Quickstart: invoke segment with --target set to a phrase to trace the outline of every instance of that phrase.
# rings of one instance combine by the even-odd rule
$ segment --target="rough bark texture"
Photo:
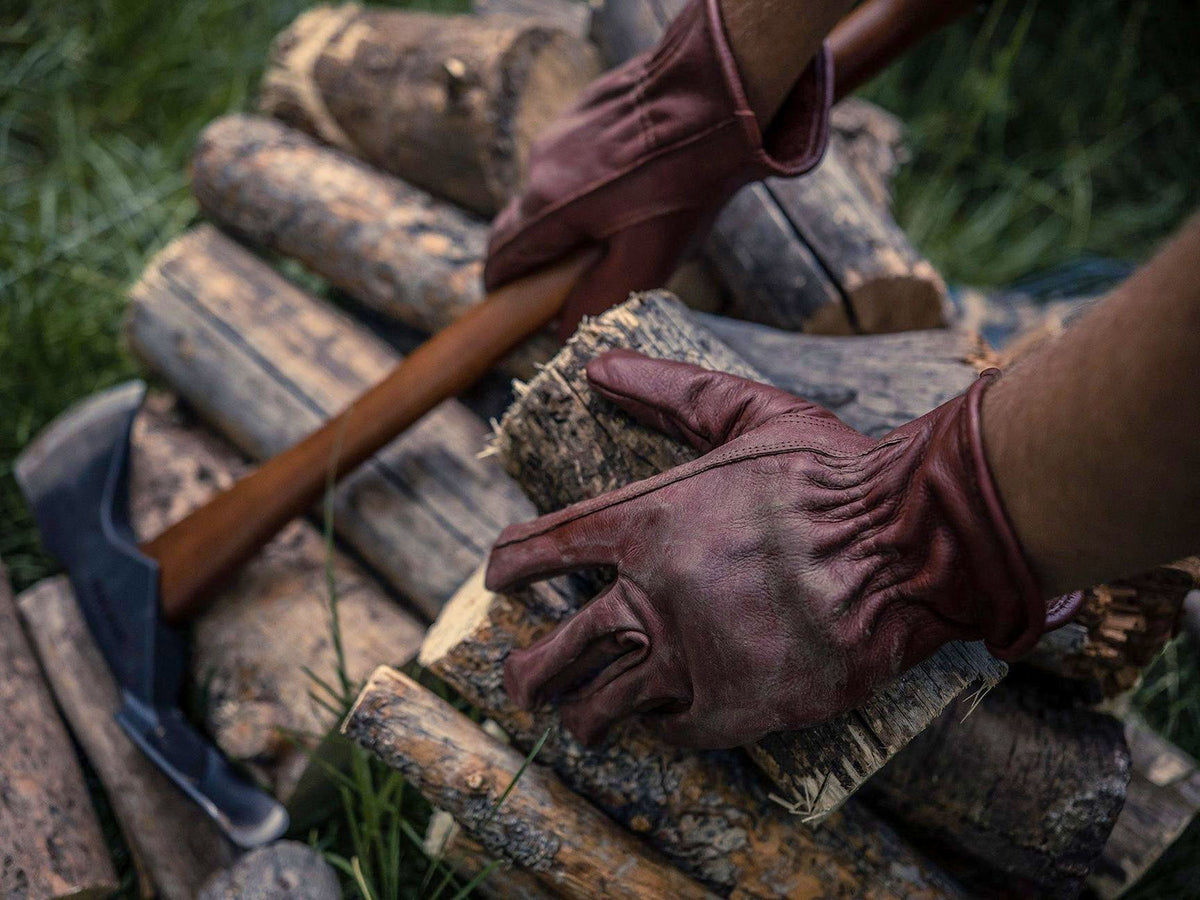
[[[47,900],[51,898],[101,898],[116,890],[116,876],[72,744],[20,622],[6,570],[0,565],[0,852],[0,896],[17,900]]]
[[[249,767],[280,799],[288,800],[310,761],[307,751],[338,722],[327,706],[341,706],[313,677],[329,685],[339,685],[329,603],[331,589],[335,594],[347,678],[356,685],[381,663],[405,664],[416,653],[425,628],[392,600],[350,559],[327,547],[322,534],[308,522],[293,521],[233,578],[209,611],[194,624],[191,667],[195,683],[205,689],[204,724],[224,753]],[[130,508],[139,538],[146,541],[234,482],[248,468],[228,444],[203,430],[165,395],[152,395],[134,425]]]
[[[1131,717],[1124,725],[1132,761],[1132,776],[1124,805],[1108,842],[1088,879],[1088,887],[1102,900],[1114,900],[1135,886],[1157,860],[1165,853],[1196,818],[1200,807],[1200,768],[1195,760],[1156,734],[1143,722]]]
[[[522,183],[532,139],[549,125],[602,69],[598,52],[582,38],[528,19],[439,15],[352,5],[316,7],[305,12],[275,40],[258,102],[260,110],[393,174],[482,215],[493,215]]]
[[[496,442],[501,461],[543,513],[651,475],[696,457],[695,450],[636,423],[588,389],[583,367],[589,359],[607,349],[626,346],[656,356],[679,359],[761,380],[765,378],[697,323],[668,293],[652,292],[637,297],[585,325],[534,380],[519,390],[520,397],[499,425]],[[861,708],[829,722],[800,731],[768,736],[752,747],[751,754],[778,785],[787,801],[799,804],[816,821],[835,808],[867,778],[934,719],[959,694],[998,682],[1006,669],[978,644],[954,643],[892,682]],[[580,592],[574,601],[581,605],[587,596]]]
[[[45,580],[21,594],[17,603],[60,707],[105,789],[124,836],[140,864],[139,872],[166,900],[189,900],[208,875],[232,861],[234,853],[211,820],[141,753],[113,718],[119,704],[119,692],[75,602],[74,595],[65,576]]]
[[[469,882],[491,867],[491,871],[475,889],[477,894],[491,900],[551,900],[559,895],[542,884],[530,871],[515,866],[507,859],[494,860],[480,844],[465,833],[450,814],[443,810],[435,810],[430,819],[423,846],[426,854],[431,858],[441,859],[453,868],[463,881]]]
[[[291,257],[370,308],[426,333],[437,332],[482,300],[482,267],[488,227],[452,206],[275,121],[245,116],[230,116],[216,120],[202,132],[192,164],[192,188],[202,208],[215,222],[250,242]],[[535,337],[507,360],[503,367],[513,374],[531,374],[534,363],[552,355],[556,343],[548,334]]]
[[[864,193],[875,205],[889,213],[892,205],[891,181],[899,167],[910,159],[904,138],[904,126],[900,119],[875,104],[850,96],[834,106],[831,113],[831,141],[852,172]]]
[[[135,351],[179,390],[221,432],[252,457],[263,459],[287,448],[391,371],[399,356],[350,319],[294,287],[267,264],[207,225],[173,241],[148,267],[133,291],[126,332]],[[494,460],[476,458],[485,443],[487,427],[458,401],[445,402],[341,483],[334,495],[334,528],[384,578],[430,618],[476,566],[504,525],[532,515],[532,508]]]
[[[278,841],[246,854],[229,868],[215,875],[199,890],[196,900],[341,900],[343,895],[335,872],[316,849],[295,841]]]
[[[554,774],[536,762],[523,769],[522,754],[491,736],[446,701],[395,670],[382,667],[373,674],[344,723],[342,730],[399,772],[431,802],[452,814],[490,854],[504,857],[527,870],[564,898],[662,898],[670,900],[711,896],[704,889],[569,790]]]
[[[676,865],[723,895],[765,898],[798,897],[881,898],[960,897],[958,889],[895,837],[886,825],[852,801],[813,832],[770,796],[771,788],[740,751],[693,751],[665,745],[649,736],[635,721],[621,724],[602,747],[585,748],[565,732],[553,711],[524,712],[512,706],[502,685],[501,665],[511,649],[531,642],[571,612],[574,594],[560,582],[540,584],[512,597],[486,591],[481,569],[447,605],[422,646],[420,662],[498,723],[520,748],[529,748],[549,729],[538,759],[552,767],[569,786],[668,856]]]
[[[942,326],[945,284],[931,265],[918,254],[878,200],[878,178],[864,189],[856,174],[862,158],[847,157],[841,140],[832,142],[822,165],[800,179],[770,179],[739,191],[719,217],[704,249],[734,297],[734,308],[741,316],[786,329],[823,333],[882,332]],[[593,34],[610,63],[621,62],[652,45],[686,0],[607,0],[593,15]]]
[[[961,700],[895,757],[864,788],[865,799],[895,822],[898,829],[958,876],[967,887],[985,896],[1076,897],[1106,841],[1124,802],[1131,764],[1119,721],[1084,707],[1047,679],[1012,676],[977,703]]]

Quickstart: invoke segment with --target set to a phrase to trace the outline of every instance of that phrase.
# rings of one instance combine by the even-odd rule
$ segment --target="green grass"
[[[69,403],[139,371],[118,339],[125,292],[148,257],[196,218],[184,174],[197,131],[216,115],[249,107],[270,38],[307,5],[299,0],[107,0],[51,4],[0,0],[0,400],[0,553],[20,589],[55,569],[38,548],[34,528],[10,476],[12,459],[34,434]],[[1193,46],[1200,18],[1193,2],[996,0],[991,12],[935,38],[872,85],[866,92],[909,123],[913,160],[896,181],[898,217],[925,253],[954,281],[999,284],[1084,253],[1140,260],[1200,201],[1200,56]],[[413,888],[382,873],[403,866],[424,873],[406,830],[423,815],[412,793],[365,758],[351,765],[340,809],[314,839],[348,865],[347,884],[377,899]],[[1138,701],[1154,724],[1195,755],[1200,755],[1200,685],[1194,653],[1176,644],[1156,665]],[[1200,882],[1200,835],[1195,835],[1139,897],[1180,896],[1177,885]],[[463,0],[431,0],[425,6],[453,10]]]

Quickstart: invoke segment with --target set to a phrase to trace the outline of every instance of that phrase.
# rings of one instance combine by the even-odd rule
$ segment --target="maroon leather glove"
[[[832,97],[832,66],[824,48],[799,80],[764,136],[751,110],[721,22],[717,0],[692,0],[667,30],[657,47],[599,78],[583,94],[575,107],[532,146],[528,186],[523,194],[511,201],[495,220],[484,275],[489,291],[536,270],[587,244],[605,244],[606,255],[567,300],[560,322],[560,335],[569,335],[582,315],[595,314],[625,299],[630,291],[662,287],[692,239],[705,235],[719,209],[740,186],[771,174],[790,176],[805,172],[819,161],[828,138],[828,114]]]
[[[980,399],[997,370],[986,371],[967,393],[878,440],[862,435],[821,407],[769,386],[685,364],[615,350],[591,360],[587,372],[592,388],[639,420],[708,452],[693,462],[530,522],[505,528],[490,556],[485,583],[496,592],[586,567],[616,567],[616,581],[565,624],[527,649],[512,651],[505,665],[505,683],[512,699],[526,709],[547,700],[561,701],[564,724],[583,741],[593,741],[624,716],[639,714],[669,742],[712,748],[745,744],[771,732],[802,727],[844,712],[948,641],[982,639],[1002,659],[1022,655],[1049,624],[1054,627],[1075,611],[1078,595],[1052,603],[1051,616],[996,494],[981,444]]]

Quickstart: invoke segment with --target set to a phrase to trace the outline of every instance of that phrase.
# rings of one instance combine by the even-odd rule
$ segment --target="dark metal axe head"
[[[187,663],[186,635],[162,622],[158,595],[159,575],[157,561],[140,552],[129,514],[130,429],[147,390],[142,382],[128,382],[97,395],[62,414],[17,458],[15,476],[36,518],[43,544],[66,568],[84,618],[120,688],[122,704],[115,717],[146,755],[217,822],[232,841],[242,847],[256,846],[281,836],[288,827],[288,815],[280,804],[240,775],[210,742],[187,721],[178,705]]]

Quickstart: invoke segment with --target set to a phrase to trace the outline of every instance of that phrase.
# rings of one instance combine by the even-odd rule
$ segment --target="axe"
[[[281,804],[247,780],[185,717],[179,703],[187,667],[186,622],[205,610],[217,587],[292,519],[311,510],[328,484],[357,467],[438,404],[471,386],[503,357],[554,320],[571,289],[603,253],[590,248],[489,294],[481,304],[425,343],[338,416],[148,542],[138,545],[129,514],[130,430],[146,391],[141,381],[124,384],[95,396],[62,414],[17,458],[15,476],[36,518],[44,547],[64,565],[88,626],[120,688],[121,702],[115,718],[139,748],[182,790],[208,813],[235,844],[246,849],[276,839],[288,829],[288,815]],[[974,0],[870,0],[844,19],[830,36],[841,95],[861,83],[908,47],[974,7]]]

